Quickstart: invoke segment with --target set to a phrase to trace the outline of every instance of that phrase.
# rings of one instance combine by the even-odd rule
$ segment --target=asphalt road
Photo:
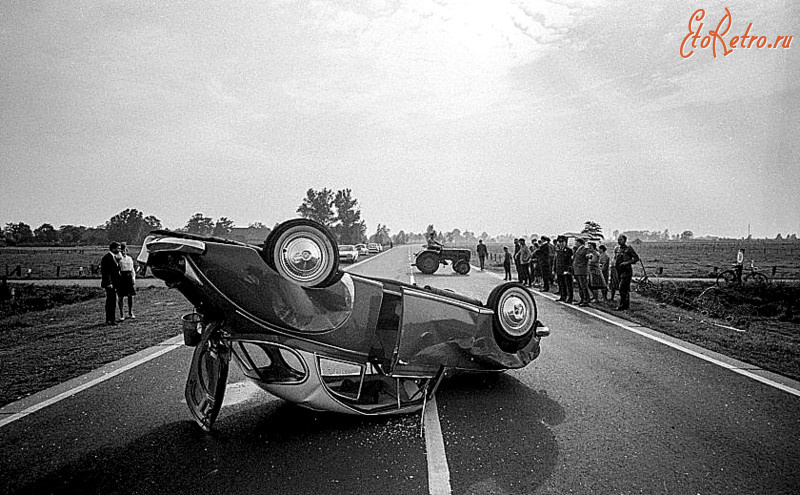
[[[539,358],[526,368],[501,374],[461,376],[443,383],[435,399],[451,493],[604,493],[747,494],[799,493],[800,482],[800,397],[654,340],[585,311],[538,295],[539,317],[552,329]],[[233,367],[225,403],[213,434],[204,434],[190,421],[182,396],[191,351],[183,346],[164,345],[164,354],[0,427],[0,492],[169,493],[428,493],[443,489],[428,478],[431,456],[421,435],[421,415],[368,420],[305,411],[252,388]],[[412,249],[400,246],[349,270],[452,289],[484,300],[499,277],[473,269],[468,276],[455,275],[448,266],[428,277],[408,267]],[[0,410],[0,421],[15,411]]]

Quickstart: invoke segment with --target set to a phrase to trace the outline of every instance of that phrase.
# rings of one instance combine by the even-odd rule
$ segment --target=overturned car
[[[445,290],[343,272],[338,267],[339,255],[334,237],[324,226],[302,218],[281,223],[270,233],[262,247],[222,239],[165,231],[151,232],[140,255],[154,275],[182,293],[197,309],[183,320],[185,344],[195,347],[184,395],[194,420],[204,429],[210,431],[222,404],[231,356],[238,363],[246,377],[273,395],[311,409],[366,415],[396,414],[419,410],[434,393],[444,374],[449,370],[496,371],[524,367],[540,354],[540,339],[550,331],[537,320],[537,307],[530,291],[516,283],[505,283],[493,289],[486,303]]]

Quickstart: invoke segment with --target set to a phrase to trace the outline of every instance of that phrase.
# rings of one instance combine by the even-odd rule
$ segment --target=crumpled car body
[[[191,414],[200,426],[209,431],[220,412],[230,359],[237,362],[246,377],[271,394],[311,409],[363,415],[397,414],[418,411],[433,394],[446,371],[499,371],[526,366],[540,354],[540,339],[550,331],[536,319],[536,305],[530,292],[516,282],[497,286],[486,303],[445,290],[423,287],[392,280],[346,273],[338,269],[338,254],[330,232],[320,225],[301,219],[287,222],[273,230],[262,247],[216,238],[162,231],[153,231],[141,254],[154,275],[182,293],[197,308],[195,313],[183,316],[184,343],[195,347],[185,394]]]

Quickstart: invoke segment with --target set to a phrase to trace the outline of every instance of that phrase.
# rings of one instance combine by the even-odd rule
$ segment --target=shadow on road
[[[450,472],[453,493],[484,493],[521,494],[533,493],[554,471],[558,460],[558,445],[550,427],[561,423],[565,416],[563,408],[543,391],[534,391],[509,374],[462,374],[444,383],[437,395],[437,399]]]
[[[414,414],[400,417],[366,418],[312,412],[281,401],[272,401],[220,418],[212,434],[205,434],[190,420],[167,424],[120,448],[95,451],[37,481],[17,489],[19,493],[215,493],[427,493],[427,470],[423,440],[420,436],[420,415]]]

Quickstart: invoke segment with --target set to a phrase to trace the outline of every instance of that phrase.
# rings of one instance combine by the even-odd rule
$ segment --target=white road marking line
[[[426,446],[426,455],[428,472],[429,494],[434,495],[451,495],[449,467],[447,461],[446,454],[435,396],[428,402],[424,411],[423,423]],[[413,269],[410,265],[408,274],[411,284],[415,284]],[[409,263],[414,259],[409,247]]]
[[[621,328],[632,332],[680,351],[724,368],[790,394],[800,397],[800,390],[797,389],[751,372],[740,366],[733,365],[685,347],[678,344],[624,324],[615,321],[581,307],[564,304],[569,307]],[[551,294],[534,290],[534,292],[543,297],[556,301],[556,297]],[[499,275],[492,272],[483,272],[500,279]],[[748,369],[753,370],[754,366],[743,363],[741,365],[746,365]],[[761,368],[755,367],[760,370]]]
[[[153,347],[154,352],[148,354],[140,359],[120,367],[103,375],[41,402],[35,404],[17,413],[12,414],[8,417],[0,420],[0,428],[44,408],[77,394],[82,391],[118,375],[175,349],[183,344],[173,344],[171,343],[166,345],[162,344]]]
[[[444,442],[438,415],[438,411],[435,397],[432,397],[426,407],[424,419],[426,448],[428,467],[429,493],[432,495],[451,495],[450,475],[446,457]]]

